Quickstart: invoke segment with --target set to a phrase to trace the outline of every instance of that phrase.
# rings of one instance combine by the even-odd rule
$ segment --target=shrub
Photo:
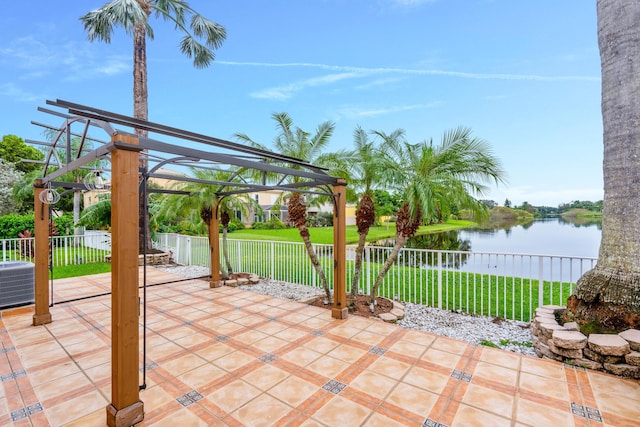
[[[34,219],[33,215],[23,215],[9,214],[11,215],[0,216],[0,239],[14,239],[19,237],[19,233],[23,233],[27,229],[32,236],[34,232]],[[52,223],[56,223],[54,228],[58,232],[51,235],[59,235],[64,236],[73,234],[73,219],[71,214],[65,213],[64,215],[52,218]]]

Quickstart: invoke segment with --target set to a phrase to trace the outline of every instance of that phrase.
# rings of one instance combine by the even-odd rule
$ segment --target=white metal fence
[[[104,262],[106,255],[110,253],[110,247],[111,237],[109,233],[103,232],[94,232],[83,235],[61,236],[53,236],[49,238],[51,249],[50,261],[53,267],[99,262]],[[35,250],[35,245],[34,238],[27,238],[23,239],[6,239],[0,240],[0,262],[13,261],[28,261],[32,260]]]
[[[581,275],[595,266],[597,258],[430,250],[403,248],[396,262],[382,282],[379,295],[398,300],[441,308],[510,319],[529,321],[536,307],[546,304],[564,305]],[[267,241],[233,240],[229,238],[227,245],[231,266],[235,272],[248,272],[272,279],[317,287],[322,286],[302,243]],[[103,232],[94,232],[79,236],[51,236],[51,266],[57,266],[102,262],[110,250],[110,234]],[[162,233],[157,236],[156,247],[171,251],[175,262],[183,265],[206,266],[210,264],[208,238]],[[359,293],[369,294],[381,268],[392,247],[366,246],[363,256],[363,265],[357,289]],[[32,260],[35,243],[32,238],[0,240],[0,262]],[[333,245],[314,245],[329,284],[333,285]],[[349,246],[347,250],[347,284],[349,293],[354,271],[355,247]]]
[[[518,320],[528,321],[535,308],[545,304],[564,304],[582,274],[594,267],[597,259],[576,257],[430,250],[403,248],[393,267],[384,278],[378,294],[389,298],[446,309]],[[249,272],[277,280],[313,286],[322,286],[310,262],[302,243],[262,241],[234,240],[228,239],[228,252],[233,271]],[[172,250],[175,262],[185,265],[209,266],[208,238],[170,234],[158,234],[157,248]],[[391,251],[391,247],[367,246],[363,255],[363,265],[357,292],[369,294],[383,263]],[[333,245],[314,245],[330,287],[333,282]],[[347,284],[350,289],[354,269],[355,247],[347,247]]]

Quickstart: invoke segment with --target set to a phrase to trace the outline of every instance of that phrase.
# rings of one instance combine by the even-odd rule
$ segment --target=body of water
[[[479,230],[465,229],[458,232],[457,239],[474,252],[488,252],[543,255],[581,257],[593,257],[597,259],[601,237],[601,230],[600,223],[582,224],[578,225],[559,218],[548,218],[535,221],[526,225],[517,225],[503,229]]]

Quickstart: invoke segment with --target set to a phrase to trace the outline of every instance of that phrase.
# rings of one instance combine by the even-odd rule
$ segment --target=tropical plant
[[[13,184],[19,181],[23,174],[15,169],[14,165],[10,163],[6,163],[0,158],[0,216],[15,212],[16,205],[12,196]]]
[[[335,124],[329,121],[325,121],[318,126],[313,137],[307,132],[297,127],[293,128],[293,121],[287,113],[272,113],[272,117],[276,122],[276,126],[279,131],[274,140],[272,149],[281,154],[303,160],[314,165],[321,166],[329,161],[334,156],[323,153],[330,141],[331,136],[335,128]],[[329,301],[331,301],[331,291],[318,257],[313,248],[307,226],[307,204],[301,193],[295,192],[290,195],[287,205],[289,218],[296,226],[304,243],[306,251],[319,278]],[[235,138],[242,142],[261,149],[269,149],[263,145],[253,140],[244,133],[236,133]],[[292,176],[290,182],[297,183],[301,181],[300,177]],[[282,193],[281,197],[286,197],[287,193]]]
[[[105,198],[88,207],[82,211],[80,218],[76,225],[79,226],[83,226],[90,229],[105,229],[109,227],[111,223],[111,198]]]
[[[27,173],[40,168],[39,163],[23,162],[22,159],[33,160],[43,160],[44,156],[42,152],[26,144],[22,138],[14,135],[4,135],[0,143],[0,159],[13,165],[19,172]]]
[[[177,181],[173,189],[189,192],[188,196],[176,194],[165,197],[158,207],[158,215],[166,221],[178,221],[186,219],[199,230],[203,224],[208,231],[214,214],[218,214],[223,233],[222,249],[225,265],[221,272],[224,279],[229,278],[233,271],[228,252],[227,236],[232,215],[237,211],[248,214],[251,209],[260,209],[249,195],[243,194],[232,196],[219,197],[218,193],[230,190],[228,186],[207,184],[202,183],[212,181],[223,182],[231,177],[231,172],[192,168],[191,173],[199,182]],[[195,211],[199,213],[199,217],[194,216]]]
[[[636,0],[597,0],[598,38],[602,69],[602,103],[604,158],[603,157],[604,191],[602,233],[597,265],[579,279],[573,295],[568,299],[566,316],[582,324],[597,323],[609,329],[621,330],[630,328],[640,328],[640,235],[638,228],[640,213],[637,208],[639,200],[637,191],[640,180],[640,128],[637,121],[640,116],[640,81],[636,72],[640,67],[640,28],[637,24],[637,18],[640,14],[640,3]]]
[[[134,118],[148,121],[148,102],[146,40],[154,37],[153,30],[148,18],[154,13],[156,17],[174,23],[176,29],[184,34],[179,46],[182,53],[193,60],[193,65],[197,68],[207,68],[215,58],[214,51],[221,46],[226,37],[226,30],[220,25],[204,17],[191,8],[185,0],[111,0],[99,8],[89,12],[79,19],[83,22],[89,41],[97,40],[109,43],[115,27],[123,27],[126,33],[133,37],[134,56],[133,61],[133,92]],[[149,214],[144,208],[145,204],[139,203],[140,227],[140,252],[151,248],[151,234],[143,230],[144,224],[148,224]],[[145,155],[140,155],[140,167],[145,171],[147,166]],[[136,128],[136,134],[147,137],[147,131]]]
[[[364,249],[370,227],[376,223],[376,211],[374,191],[382,182],[382,177],[386,169],[383,156],[375,142],[370,140],[367,133],[359,125],[353,132],[355,148],[350,151],[336,157],[338,173],[349,180],[348,195],[350,199],[359,199],[356,211],[356,222],[359,238],[355,254],[354,272],[351,285],[351,301],[355,301],[358,292]],[[340,169],[344,169],[344,173],[341,173]]]
[[[442,221],[451,204],[455,204],[461,209],[468,209],[478,218],[488,215],[486,205],[473,196],[482,196],[487,189],[485,184],[491,182],[499,183],[504,181],[504,174],[499,159],[493,155],[488,144],[481,139],[472,136],[471,129],[461,127],[445,132],[439,145],[435,146],[433,140],[416,144],[406,142],[403,131],[396,131],[389,135],[377,132],[383,140],[383,152],[387,154],[388,184],[398,192],[404,202],[397,213],[396,226],[396,241],[394,246],[378,275],[371,290],[370,301],[374,301],[383,279],[397,258],[400,251],[408,239],[416,233],[421,223],[432,223]]]

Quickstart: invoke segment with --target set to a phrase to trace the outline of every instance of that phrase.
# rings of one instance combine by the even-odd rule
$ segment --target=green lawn
[[[228,234],[228,239],[249,240],[260,240],[302,242],[297,228],[289,228],[278,230],[260,230],[248,229],[238,230]],[[454,220],[450,220],[443,224],[439,224],[420,227],[418,234],[423,234],[446,231],[473,226],[476,224],[470,221]],[[321,227],[319,228],[309,228],[311,241],[316,244],[329,244],[333,243],[333,227]],[[368,241],[376,241],[395,237],[395,224],[391,223],[389,227],[383,226],[372,227],[369,232]],[[354,244],[358,242],[357,226],[347,226],[346,233],[346,240],[347,244]]]
[[[90,275],[109,272],[111,271],[111,263],[101,262],[96,263],[92,263],[76,265],[57,266],[53,268],[53,279],[59,279],[64,278]]]

